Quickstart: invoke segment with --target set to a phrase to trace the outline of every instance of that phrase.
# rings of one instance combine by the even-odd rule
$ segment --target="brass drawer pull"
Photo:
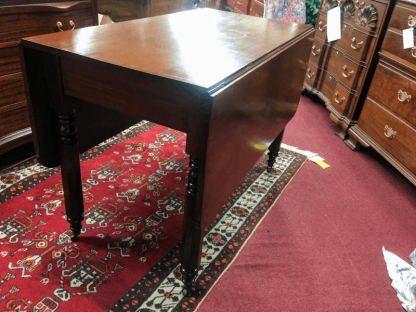
[[[312,47],[312,53],[314,56],[318,56],[320,54],[321,50],[319,49],[315,51],[315,47],[316,48],[314,44]]]
[[[345,99],[345,97],[342,97],[342,98],[338,100],[339,93],[338,92],[337,90],[335,93],[335,102],[341,105],[341,103],[342,105]]]
[[[242,5],[243,5],[243,3],[239,1],[237,1],[237,4]]]
[[[388,126],[387,124],[384,129],[384,133],[386,137],[390,139],[394,139],[396,137],[397,133],[396,131],[393,131],[393,129],[389,127]]]
[[[415,45],[412,49],[412,56],[415,57],[416,57],[416,47]]]
[[[354,72],[352,69],[350,72],[346,73],[347,69],[347,67],[348,66],[344,65],[342,74],[344,77],[349,79],[354,73]]]
[[[56,25],[61,32],[65,31],[63,30],[62,29],[63,25],[59,20]],[[71,20],[70,19],[69,24],[71,28],[68,30],[74,30],[75,28],[75,23]]]
[[[327,25],[322,26],[323,22],[321,20],[318,25],[318,29],[322,32],[326,30]]]
[[[355,8],[357,9],[361,9],[365,6],[365,2],[363,2],[359,3],[359,0],[356,0],[355,3]]]
[[[412,97],[412,96],[407,94],[407,92],[404,92],[400,89],[398,92],[398,100],[403,103],[408,103]]]
[[[413,27],[414,27],[416,23],[414,19],[415,18],[410,15],[408,18],[408,26]]]
[[[356,42],[356,38],[354,36],[351,40],[351,48],[353,48],[355,50],[359,50],[363,45],[363,41],[361,41],[361,42],[357,44]]]
[[[314,77],[315,73],[310,70],[312,69],[308,68],[307,71],[307,77],[311,79],[312,78]]]

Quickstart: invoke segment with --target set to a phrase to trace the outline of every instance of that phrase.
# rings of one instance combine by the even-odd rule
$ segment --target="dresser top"
[[[311,26],[265,19],[209,9],[199,9],[178,13],[70,31],[22,39],[21,45],[56,55],[66,57],[76,54],[94,60],[191,84],[206,89],[210,89],[227,79],[236,75],[250,65],[255,65],[265,58],[283,49],[313,31]]]

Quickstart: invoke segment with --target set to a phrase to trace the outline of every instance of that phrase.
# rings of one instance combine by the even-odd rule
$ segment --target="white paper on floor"
[[[391,285],[396,291],[399,299],[402,303],[402,307],[409,312],[416,312],[416,249],[411,253],[409,257],[413,265],[414,266],[409,265],[408,263],[389,251],[385,250],[383,245],[383,253],[384,257],[387,267],[388,273],[392,282]]]

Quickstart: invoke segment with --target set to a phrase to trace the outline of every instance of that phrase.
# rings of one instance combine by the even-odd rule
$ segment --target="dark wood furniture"
[[[96,7],[96,0],[65,1],[59,0],[0,0],[0,7],[0,155],[12,149],[31,141],[32,136],[23,80],[18,49],[18,44],[21,38],[84,27],[98,24],[98,17]]]
[[[252,16],[263,17],[264,13],[264,0],[220,0],[220,9],[224,10],[233,11],[236,13],[248,15]]]
[[[412,1],[398,1],[395,5],[388,29],[381,48],[380,57],[370,88],[357,124],[349,130],[349,144],[354,147],[362,146],[366,147],[371,146],[402,173],[412,183],[416,186],[416,46],[410,49],[403,49],[402,30],[415,26],[416,18],[416,3]]]
[[[126,124],[143,119],[149,120],[187,133],[186,151],[191,157],[183,226],[182,271],[185,288],[189,290],[200,262],[203,231],[212,221],[234,189],[263,153],[264,149],[256,149],[257,144],[270,146],[271,164],[278,152],[283,130],[297,109],[314,32],[311,26],[267,20],[210,9],[199,9],[174,14],[61,33],[22,39],[21,54],[24,61],[31,119],[39,162],[48,167],[61,165],[67,217],[75,240],[81,231],[84,210],[78,154],[114,133],[108,130],[113,120]],[[98,114],[111,117],[105,121],[94,112],[101,110]],[[116,112],[128,117],[117,118]],[[77,127],[75,121],[75,110],[77,114]]]
[[[310,56],[309,63],[304,84],[306,89],[316,94],[324,101],[327,108],[330,112],[330,119],[338,124],[339,128],[337,134],[342,140],[346,139],[348,128],[356,124],[360,112],[365,99],[378,58],[377,54],[387,27],[388,19],[391,14],[393,1],[383,0],[346,0],[342,1],[330,0],[323,0],[321,6],[316,25],[316,33]],[[327,11],[340,5],[342,14],[341,39],[327,43]]]

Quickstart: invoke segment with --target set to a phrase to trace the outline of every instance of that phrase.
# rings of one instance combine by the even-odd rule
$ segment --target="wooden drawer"
[[[395,32],[390,29],[388,29],[385,36],[381,50],[384,50],[393,54],[401,58],[414,64],[416,64],[416,51],[413,51],[413,49],[403,49],[403,41],[402,34],[400,33]],[[415,56],[411,55],[414,53]]]
[[[317,65],[320,64],[320,60],[321,60],[325,52],[324,49],[326,46],[321,42],[316,39],[315,39],[313,44],[312,47],[310,56],[309,61],[312,62]]]
[[[21,72],[21,67],[18,46],[18,42],[10,42],[12,43],[0,44],[0,76]]]
[[[260,17],[263,17],[264,13],[264,4],[260,1],[258,1],[254,0],[250,9],[249,15]]]
[[[335,41],[334,45],[341,49],[343,51],[344,51],[349,48],[351,40],[352,37],[351,37],[353,29],[353,28],[351,25],[344,23],[342,25],[341,33],[341,37],[339,40]]]
[[[356,10],[355,9],[355,14],[354,21],[357,21],[356,20],[359,15],[360,10],[365,14],[362,14],[366,17],[365,20],[369,21],[371,16],[367,13],[370,13],[370,10],[368,10],[370,5],[375,9],[377,17],[376,26],[376,27],[369,29],[371,28],[366,27],[367,29],[372,30],[377,32],[380,30],[384,15],[387,7],[385,3],[377,2],[379,1],[363,0],[355,0],[354,2]]]
[[[321,40],[326,42],[327,36],[327,29],[326,31],[327,25],[327,21],[326,17],[320,14],[319,15],[319,19],[318,17],[316,28],[315,26],[316,32],[316,37],[320,38]]]
[[[375,102],[368,98],[366,100],[358,122],[359,127],[382,146],[386,150],[399,160],[400,162],[414,173],[416,173],[416,130],[412,127]]]
[[[28,109],[25,102],[15,104],[0,108],[0,137],[2,137],[13,132],[29,127],[30,127],[30,121],[29,116]]]
[[[338,68],[340,63],[342,59],[342,53],[335,48],[336,47],[327,46],[325,56],[324,64],[324,68],[333,76],[337,77]]]
[[[40,5],[25,5],[9,7],[0,7],[0,18],[2,26],[0,28],[0,42],[9,42],[18,41],[22,38],[51,33],[60,31],[57,25],[58,21],[62,23],[62,30],[70,30],[70,20],[75,23],[75,28],[79,28],[93,25],[93,10],[91,2],[68,2],[66,3],[55,3]]]
[[[407,29],[413,26],[409,25],[412,21],[416,22],[416,7],[407,5],[403,3],[399,2],[395,5],[389,24],[390,27],[393,27],[399,30]],[[409,20],[409,16],[413,17],[415,18],[410,21]]]
[[[0,77],[0,108],[14,103],[22,102],[26,100],[24,84],[23,79],[21,73],[17,74],[9,75]]]
[[[412,124],[416,126],[416,81],[407,77],[382,63],[379,63],[372,81],[369,92],[370,96],[392,110],[392,111]]]
[[[305,78],[305,82],[311,87],[315,87],[315,84],[319,71],[317,66],[311,63],[308,63],[308,66]]]
[[[331,100],[331,106],[337,110],[340,115],[346,115],[347,104],[348,104],[351,99],[354,95],[342,87],[341,85],[337,84],[334,90]]]
[[[360,74],[361,69],[359,65],[346,58],[342,56],[337,69],[337,77],[339,81],[352,90],[354,86],[355,88],[355,83]]]
[[[317,88],[329,101],[332,97],[333,93],[336,86],[336,79],[329,73],[325,71],[321,71],[321,77],[319,80],[319,84]]]
[[[356,59],[356,60],[361,61],[365,59],[366,53],[368,50],[368,45],[372,38],[366,34],[361,32],[358,30],[354,29],[351,34],[351,38],[348,43],[346,47],[345,52]]]

